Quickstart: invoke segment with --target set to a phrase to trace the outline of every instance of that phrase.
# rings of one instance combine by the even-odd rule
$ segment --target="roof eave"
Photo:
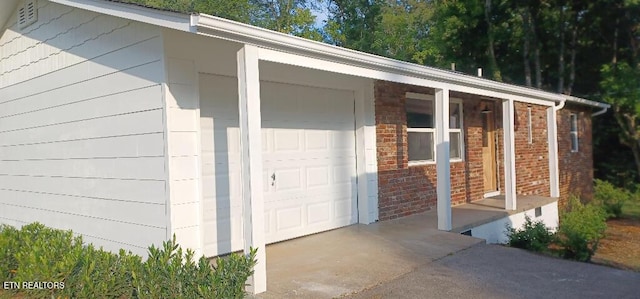
[[[195,27],[191,26],[190,15],[186,14],[160,10],[131,4],[100,0],[49,0],[49,1],[60,4],[73,7],[104,14],[155,25],[162,27],[174,29],[189,32],[195,32]]]
[[[571,102],[603,108],[605,104],[580,98],[563,95],[525,87],[498,82],[483,78],[471,76],[397,60],[339,47],[277,32],[205,14],[192,15],[192,25],[197,27],[198,32],[214,33],[218,37],[290,53],[325,59],[332,61],[398,73],[466,86],[478,87],[515,95],[525,96],[548,101],[561,102],[566,100]]]

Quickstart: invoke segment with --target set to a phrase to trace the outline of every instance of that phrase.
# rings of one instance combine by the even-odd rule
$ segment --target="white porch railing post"
[[[244,253],[248,253],[251,247],[257,248],[257,263],[255,267],[253,276],[249,278],[249,284],[248,291],[254,294],[266,291],[266,254],[264,230],[264,203],[262,191],[263,185],[263,174],[262,155],[260,93],[258,47],[246,45],[237,52],[239,103],[239,120],[241,155],[242,194],[243,206]]]
[[[435,94],[435,111],[436,143],[436,159],[437,181],[437,208],[438,230],[450,231],[452,228],[451,209],[450,164],[449,108],[449,89],[436,89]]]
[[[516,182],[515,159],[515,139],[514,124],[515,116],[514,101],[510,99],[508,100],[503,100],[502,104],[503,110],[503,127],[504,157],[505,203],[505,210],[516,210]]]
[[[547,112],[548,152],[549,162],[550,196],[553,197],[560,197],[559,184],[558,152],[557,133],[557,122],[556,111],[555,107],[552,106],[547,108]]]

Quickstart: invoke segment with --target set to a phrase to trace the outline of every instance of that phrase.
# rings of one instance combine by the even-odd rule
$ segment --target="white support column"
[[[450,160],[449,113],[449,89],[436,89],[435,96],[435,111],[436,143],[436,159],[437,181],[437,208],[438,230],[450,231],[452,227],[451,211]]]
[[[514,128],[515,112],[513,99],[508,100],[503,100],[502,106],[503,122],[504,152],[504,157],[505,201],[505,210],[516,210],[516,182],[515,159],[515,137]]]
[[[261,127],[260,90],[258,48],[250,45],[245,45],[237,54],[239,101],[239,107],[241,158],[241,166],[243,210],[244,252],[248,254],[250,247],[257,248],[257,263],[254,269],[254,275],[248,279],[248,291],[254,294],[266,291],[266,254],[264,230],[264,203],[262,191],[263,185],[263,177]]]
[[[558,152],[557,131],[557,124],[556,111],[555,107],[548,107],[547,110],[548,152],[549,162],[550,196],[553,197],[560,197],[559,184]]]

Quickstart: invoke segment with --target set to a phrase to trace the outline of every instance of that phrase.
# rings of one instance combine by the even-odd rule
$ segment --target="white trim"
[[[451,210],[451,191],[450,168],[450,156],[449,158],[450,143],[448,131],[449,127],[449,90],[445,89],[437,89],[435,97],[435,111],[436,143],[436,151],[437,161],[436,165],[437,179],[437,206],[438,230],[450,231],[452,229]]]
[[[434,160],[416,160],[414,161],[408,161],[408,166],[410,167],[417,166],[432,165],[436,164],[436,161]]]
[[[197,180],[198,199],[199,235],[199,240],[200,252],[204,255],[204,245],[205,229],[204,218],[205,211],[204,207],[203,182],[202,175],[203,171],[202,162],[202,135],[201,116],[200,83],[200,74],[195,67],[195,61],[191,61],[194,63],[193,73],[194,71],[195,80],[193,88],[193,92],[198,99],[194,99],[197,106],[196,112],[196,136],[197,140],[196,144]]]
[[[604,103],[594,101],[586,99],[576,97],[572,96],[567,96],[566,99],[567,100],[571,102],[601,108],[607,108],[607,109],[611,107],[611,105]]]
[[[294,56],[316,57],[324,61],[332,61],[340,65],[346,65],[373,70],[374,69],[387,74],[386,78],[373,78],[382,80],[395,81],[390,78],[389,73],[428,79],[454,85],[446,88],[457,91],[466,92],[470,90],[478,90],[483,93],[473,92],[468,93],[501,98],[509,97],[514,100],[529,102],[529,100],[542,100],[548,106],[560,101],[568,99],[566,95],[552,93],[530,88],[507,84],[473,76],[456,73],[360,52],[273,31],[205,14],[193,16],[192,24],[197,25],[198,33],[241,43],[257,45],[269,49],[295,54]],[[368,76],[353,71],[351,75]],[[430,86],[436,88],[442,88],[438,86],[417,84],[421,86]],[[583,100],[586,105],[593,101]]]
[[[266,264],[266,252],[264,226],[263,172],[262,159],[262,146],[260,96],[260,88],[258,48],[246,44],[237,54],[239,99],[238,103],[239,107],[242,187],[243,210],[244,251],[246,255],[251,248],[257,248],[256,264],[253,275],[248,279],[249,291],[255,294],[265,292],[267,287]]]
[[[349,64],[311,57],[287,53],[265,48],[260,50],[260,60],[308,68],[337,73],[362,77],[399,83],[426,87],[438,89],[447,89],[454,91],[478,95],[487,97],[502,98],[509,97],[521,102],[547,106],[553,106],[554,102],[546,100],[534,99],[529,97],[503,93],[481,88],[459,85],[454,82],[443,82],[437,78],[416,77],[414,73],[395,70],[386,71],[371,67]],[[223,38],[215,35],[213,37]],[[417,93],[410,93],[416,96]],[[237,40],[230,39],[233,41],[238,42]]]
[[[459,158],[450,158],[450,162],[460,162],[465,161],[464,156],[465,158],[465,153],[466,147],[465,149],[464,135],[465,137],[464,128],[464,101],[459,98],[450,98],[450,103],[453,103],[459,105],[460,113],[460,128],[455,128],[453,129],[449,127],[449,133],[456,132],[460,134],[459,146],[460,156]]]
[[[550,190],[550,197],[560,197],[559,184],[558,148],[557,135],[557,124],[556,107],[548,107],[547,110],[548,153],[549,158]]]
[[[357,193],[358,223],[367,224],[377,221],[377,201],[373,203],[369,201],[373,196],[377,197],[372,190],[377,190],[377,186],[372,179],[370,174],[371,170],[371,164],[375,162],[375,169],[377,169],[377,159],[366,154],[372,149],[375,150],[375,120],[374,111],[367,109],[367,105],[373,105],[373,86],[370,84],[365,84],[354,92],[355,104],[355,123],[356,145]],[[373,123],[373,130],[370,129]],[[373,137],[373,142],[370,141]]]
[[[435,96],[430,94],[426,94],[410,92],[406,92],[405,95],[406,98],[416,99],[419,100],[426,100],[435,101]]]
[[[517,201],[516,194],[516,182],[515,159],[515,142],[514,121],[515,117],[514,112],[514,102],[511,98],[502,102],[503,120],[504,163],[505,207],[506,210],[515,210]]]
[[[487,192],[483,194],[483,197],[486,198],[495,196],[500,195],[500,191],[490,191],[492,192]]]
[[[74,7],[103,14],[114,16],[173,29],[190,32],[196,32],[196,28],[190,24],[190,15],[159,10],[126,3],[119,3],[111,1],[93,0],[49,0],[49,1],[67,6]]]

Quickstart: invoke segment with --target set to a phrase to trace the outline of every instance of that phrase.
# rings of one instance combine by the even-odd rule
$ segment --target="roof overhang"
[[[137,21],[182,31],[195,32],[195,28],[190,25],[189,15],[181,13],[177,13],[144,7],[138,5],[114,1],[96,0],[49,0],[49,1],[60,4],[95,12]]]
[[[1,1],[0,2],[0,34],[1,36],[4,31],[8,21],[12,14],[15,10],[18,2],[20,0],[3,0]]]
[[[191,25],[197,27],[197,32],[220,38],[284,52],[354,66],[378,70],[462,86],[491,90],[506,95],[514,95],[547,101],[560,102],[566,101],[601,108],[608,108],[608,104],[593,101],[576,97],[553,93],[531,88],[513,85],[477,77],[406,62],[352,50],[273,31],[205,14],[196,14],[191,16]]]
[[[506,97],[510,95],[538,100],[560,103],[565,101],[599,108],[609,108],[607,104],[576,97],[553,93],[531,88],[498,82],[482,78],[401,61],[348,49],[281,33],[205,14],[195,14],[191,15],[160,10],[115,1],[95,0],[48,0],[55,3],[150,24],[182,31],[196,33],[282,52],[325,61],[401,75],[475,89],[489,90]],[[0,25],[4,25],[14,10],[19,0],[0,0]]]

